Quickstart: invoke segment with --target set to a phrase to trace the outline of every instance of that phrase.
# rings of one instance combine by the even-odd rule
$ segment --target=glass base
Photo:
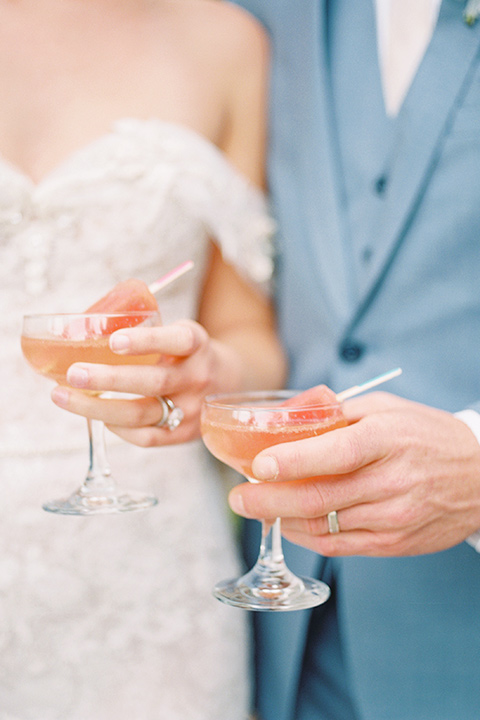
[[[140,493],[123,491],[106,495],[90,493],[84,495],[81,490],[67,498],[49,501],[42,506],[45,511],[59,514],[72,515],[82,515],[111,514],[144,510],[156,505],[158,501],[154,496],[150,496]]]
[[[286,577],[277,576],[257,578],[258,582],[252,582],[254,569],[241,578],[222,581],[214,587],[213,593],[216,598],[229,605],[249,610],[262,611],[289,611],[306,609],[314,607],[326,602],[330,596],[330,588],[322,581],[310,578],[297,577],[288,571]]]

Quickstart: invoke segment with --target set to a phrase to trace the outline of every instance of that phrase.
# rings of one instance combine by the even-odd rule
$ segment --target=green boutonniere
[[[463,15],[465,22],[472,27],[480,15],[480,0],[468,0],[468,2],[466,3]]]

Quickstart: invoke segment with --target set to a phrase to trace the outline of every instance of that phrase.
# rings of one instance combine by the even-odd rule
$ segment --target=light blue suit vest
[[[270,188],[280,228],[277,303],[280,332],[291,362],[290,386],[301,388],[324,382],[337,391],[399,365],[404,375],[390,384],[387,390],[452,412],[470,406],[480,410],[480,22],[469,28],[462,19],[463,1],[444,0],[434,37],[391,133],[363,82],[370,60],[360,44],[366,0],[347,3],[364,7],[358,14],[358,34],[342,50],[341,67],[351,67],[350,88],[366,95],[364,106],[353,94],[351,108],[338,76],[333,110],[327,48],[327,4],[331,13],[336,0],[240,0],[268,28],[272,41]],[[358,720],[477,720],[480,716],[480,557],[466,543],[434,555],[394,559],[345,558],[327,562],[336,584],[334,600],[340,635],[324,641],[340,643],[346,688],[351,694]],[[264,720],[305,720],[295,712],[311,613],[256,614],[259,706]],[[305,575],[320,574],[326,562],[314,554],[289,545],[286,559],[293,569]],[[355,157],[351,157],[356,122],[367,122],[371,128],[370,147],[362,130]],[[319,707],[314,720],[346,720],[339,705],[327,711]],[[314,614],[318,631],[324,611]]]

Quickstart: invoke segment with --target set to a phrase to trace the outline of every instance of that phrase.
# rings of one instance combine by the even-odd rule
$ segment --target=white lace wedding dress
[[[261,195],[234,171],[215,147],[189,129],[163,122],[128,119],[117,122],[110,132],[75,153],[36,185],[9,162],[0,161],[0,293],[1,297],[0,476],[0,720],[245,720],[249,703],[249,645],[245,613],[220,604],[210,593],[215,581],[238,572],[237,552],[219,469],[198,441],[184,446],[143,450],[111,438],[108,456],[122,487],[152,491],[160,499],[157,507],[146,512],[88,518],[49,515],[40,508],[43,500],[69,494],[81,481],[88,465],[86,420],[56,408],[48,397],[52,385],[32,372],[21,356],[19,337],[24,312],[82,311],[119,281],[134,276],[150,282],[181,262],[192,258],[196,268],[164,291],[158,299],[165,323],[183,317],[195,317],[210,236],[216,238],[226,258],[255,283],[268,283],[272,264],[268,237],[272,228]]]

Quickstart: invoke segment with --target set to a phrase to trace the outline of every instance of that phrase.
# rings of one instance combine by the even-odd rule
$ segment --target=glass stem
[[[260,565],[269,570],[275,572],[285,569],[284,555],[282,550],[281,527],[281,522],[279,517],[273,523],[262,520],[262,536],[259,555],[256,566]]]
[[[104,422],[87,418],[88,433],[89,439],[89,467],[85,481],[81,491],[82,495],[103,495],[110,494],[115,487],[107,457],[104,428]]]

